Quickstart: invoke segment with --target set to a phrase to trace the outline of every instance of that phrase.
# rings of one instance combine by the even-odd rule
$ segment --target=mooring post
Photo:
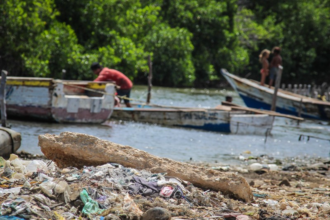
[[[281,79],[282,71],[283,71],[283,67],[281,66],[279,66],[276,78],[274,93],[272,101],[271,110],[272,111],[276,111],[276,104],[277,98],[277,94]]]
[[[6,121],[7,117],[6,112],[6,95],[5,91],[6,83],[7,71],[3,70],[1,72],[0,92],[0,103],[1,119],[1,123],[2,127],[6,127]]]
[[[150,102],[151,96],[152,80],[152,64],[151,59],[149,54],[148,59],[149,70],[148,81],[148,89],[147,100],[147,104],[151,103]]]

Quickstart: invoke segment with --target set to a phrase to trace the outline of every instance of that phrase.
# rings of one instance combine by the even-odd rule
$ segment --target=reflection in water
[[[14,130],[21,132],[23,140],[21,149],[36,154],[40,154],[41,152],[38,146],[38,135],[47,133],[56,134],[66,131],[84,133],[121,144],[128,145],[148,152],[155,155],[169,158],[181,161],[186,161],[192,158],[196,161],[205,161],[212,162],[217,161],[225,163],[235,163],[234,157],[247,150],[251,151],[253,155],[268,154],[278,158],[290,156],[306,156],[304,155],[327,157],[329,153],[329,141],[311,138],[307,143],[307,139],[300,141],[298,139],[301,132],[312,135],[319,135],[320,130],[310,129],[310,127],[316,127],[324,131],[324,137],[326,137],[330,130],[328,125],[321,125],[315,122],[310,121],[300,124],[305,130],[301,131],[291,125],[287,125],[288,121],[284,119],[277,119],[272,136],[267,138],[266,144],[264,136],[254,136],[234,135],[180,128],[130,122],[124,122],[111,120],[102,125],[88,125],[66,124],[31,122],[11,120],[9,122]],[[235,92],[223,90],[189,89],[173,89],[154,87],[152,93],[152,102],[156,104],[165,105],[197,107],[213,107],[221,103],[226,95],[233,95],[233,102],[238,104],[243,105],[242,101]],[[136,86],[132,92],[132,97],[137,99],[144,100],[146,96],[146,87],[140,87]]]

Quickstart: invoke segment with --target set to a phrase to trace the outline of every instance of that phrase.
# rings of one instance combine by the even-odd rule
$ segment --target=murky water
[[[287,120],[283,119],[277,119],[271,137],[267,137],[266,143],[264,136],[252,136],[225,134],[197,130],[138,123],[132,122],[110,121],[105,125],[86,125],[64,124],[32,122],[11,120],[9,122],[14,130],[21,132],[23,139],[21,149],[36,154],[40,154],[41,152],[38,146],[38,135],[46,133],[58,134],[65,131],[79,132],[99,137],[100,138],[144,150],[152,154],[181,161],[187,161],[191,158],[195,161],[201,161],[212,162],[216,161],[230,164],[235,162],[235,158],[244,151],[250,150],[253,155],[267,154],[278,158],[294,156],[311,156],[328,157],[330,150],[330,142],[319,138],[329,139],[330,127],[327,123],[320,124],[320,122],[310,121],[301,123],[299,128],[289,125]],[[152,91],[152,103],[164,105],[195,107],[213,107],[219,104],[224,100],[226,95],[232,96],[234,103],[244,105],[242,101],[234,91],[222,90],[196,89],[175,89],[154,87]],[[147,88],[142,86],[135,86],[131,97],[144,101],[147,93]],[[299,139],[301,134],[312,136],[307,142],[307,136]]]

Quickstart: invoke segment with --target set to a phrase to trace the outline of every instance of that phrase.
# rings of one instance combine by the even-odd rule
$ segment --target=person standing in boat
[[[261,75],[261,79],[260,84],[262,86],[264,86],[266,77],[268,75],[269,71],[269,64],[268,60],[270,52],[268,49],[265,49],[260,53],[259,57],[259,61],[260,61],[262,65],[262,69],[260,71]]]
[[[119,71],[114,69],[110,69],[106,67],[102,67],[99,63],[96,62],[91,65],[91,70],[98,76],[94,81],[96,82],[113,81],[117,84],[116,85],[120,87],[117,91],[117,95],[120,96],[125,96],[128,98],[130,97],[130,93],[131,89],[133,86],[133,84],[129,78]],[[127,107],[131,107],[131,105],[129,101],[129,99],[124,99],[124,103],[125,103]]]
[[[280,55],[280,47],[274,47],[272,51],[273,55],[274,55],[271,61],[270,66],[270,76],[269,83],[269,87],[270,89],[272,85],[276,78],[278,70],[279,70],[279,66],[282,65],[282,59]]]

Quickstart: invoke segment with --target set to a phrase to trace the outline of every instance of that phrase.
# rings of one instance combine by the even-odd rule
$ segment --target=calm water
[[[235,163],[235,159],[238,155],[247,150],[251,151],[253,155],[267,154],[278,158],[294,156],[311,156],[328,157],[330,150],[330,141],[320,139],[321,138],[329,139],[330,127],[327,123],[308,121],[300,124],[299,128],[290,124],[288,120],[281,119],[277,119],[271,137],[267,137],[266,144],[264,136],[250,136],[225,134],[188,129],[161,126],[157,125],[117,121],[112,120],[103,125],[82,125],[47,123],[33,122],[10,120],[9,122],[14,130],[22,133],[22,145],[20,149],[36,154],[42,154],[38,145],[38,135],[47,133],[56,134],[66,131],[83,133],[99,137],[100,138],[144,150],[152,154],[181,161],[188,161],[191,157],[195,161],[201,161],[212,162],[216,161],[230,164]],[[152,103],[164,105],[195,107],[213,107],[221,103],[226,95],[232,96],[234,103],[244,105],[242,101],[234,91],[222,90],[198,89],[174,89],[154,87],[152,93]],[[144,101],[147,93],[146,87],[136,85],[132,91],[132,97]],[[319,138],[312,138],[307,142],[307,138],[299,141],[299,134],[314,136]]]

